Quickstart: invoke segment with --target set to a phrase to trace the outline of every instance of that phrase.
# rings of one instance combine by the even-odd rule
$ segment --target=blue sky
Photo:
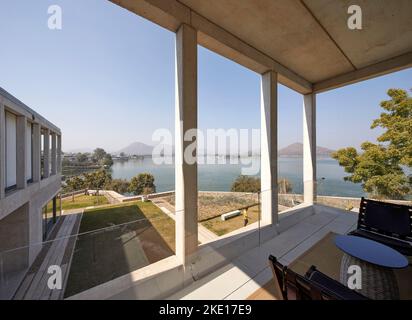
[[[151,23],[107,1],[97,0],[35,1],[15,0],[0,2],[0,38],[3,44],[0,56],[0,86],[43,115],[63,130],[63,150],[102,147],[110,151],[115,151],[135,141],[150,143],[153,131],[159,128],[174,128],[174,34]],[[203,48],[199,48],[199,127],[203,129],[210,128],[260,128],[260,79],[259,75]],[[331,148],[337,148],[352,145],[358,147],[362,141],[375,139],[380,130],[369,130],[371,121],[380,115],[379,102],[386,98],[386,89],[393,87],[407,89],[412,87],[412,70],[407,70],[318,95],[317,129],[319,145]],[[279,85],[279,147],[301,140],[302,132],[302,95]],[[53,4],[59,4],[63,11],[63,29],[58,31],[49,30],[47,26],[47,8]]]

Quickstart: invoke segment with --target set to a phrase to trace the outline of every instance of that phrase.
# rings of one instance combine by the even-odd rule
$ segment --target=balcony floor
[[[259,289],[265,286],[272,277],[272,273],[268,264],[268,257],[270,253],[278,258],[281,263],[287,265],[309,249],[326,235],[331,232],[339,234],[344,234],[352,230],[356,227],[357,219],[357,213],[345,211],[323,206],[316,206],[313,208],[315,213],[303,219],[299,222],[268,241],[261,244],[244,253],[216,271],[193,283],[182,290],[170,296],[169,299],[199,299],[203,300],[208,299],[215,299],[219,300],[228,299],[246,299]],[[258,298],[271,297],[267,294],[263,294]]]

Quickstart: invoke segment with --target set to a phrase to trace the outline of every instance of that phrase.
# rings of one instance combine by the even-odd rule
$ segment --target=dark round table
[[[348,271],[349,267],[353,265],[359,266],[361,271],[361,278],[362,288],[355,290],[372,299],[399,299],[399,291],[397,281],[393,269],[400,269],[408,266],[408,260],[401,254],[395,250],[385,245],[372,240],[355,236],[345,235],[338,235],[335,239],[336,246],[345,253],[342,257],[340,275],[340,280],[344,285],[348,285],[348,280],[351,275]]]

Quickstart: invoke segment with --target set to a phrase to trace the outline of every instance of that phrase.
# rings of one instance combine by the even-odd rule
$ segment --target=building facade
[[[42,248],[42,244],[51,230],[59,215],[57,196],[61,187],[61,130],[0,87],[0,253],[1,275],[0,298],[10,298],[14,291]]]

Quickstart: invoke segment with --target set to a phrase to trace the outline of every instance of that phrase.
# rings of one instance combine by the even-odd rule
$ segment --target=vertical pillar
[[[4,198],[5,196],[5,187],[6,183],[5,178],[6,173],[5,168],[6,155],[5,154],[5,139],[6,141],[5,132],[5,110],[4,106],[2,102],[0,102],[0,199]]]
[[[278,195],[277,172],[277,73],[270,71],[262,75],[261,80],[261,214],[262,224],[267,225],[277,224],[278,220]]]
[[[62,146],[61,135],[58,135],[57,138],[57,172],[58,173],[60,174],[61,173],[62,157]]]
[[[304,203],[313,204],[316,199],[316,95],[313,93],[311,94],[304,95],[303,118],[303,169],[304,191]]]
[[[50,133],[49,129],[45,129],[43,135],[44,138],[43,143],[43,164],[44,162],[43,171],[43,178],[48,178],[50,174]]]
[[[33,182],[39,182],[41,179],[41,128],[40,124],[34,122],[33,127],[33,141],[32,145],[33,153],[33,163],[32,168],[33,166],[33,172],[32,174],[33,178]]]
[[[175,96],[176,100],[175,105],[175,194],[176,248],[176,254],[179,260],[185,265],[191,262],[198,247],[197,194],[197,161],[191,162],[184,158],[185,148],[193,142],[185,141],[184,137],[186,132],[191,129],[197,129],[197,31],[184,23],[177,32],[176,37],[176,89]]]
[[[25,116],[18,116],[16,126],[16,146],[17,150],[16,161],[16,183],[18,189],[22,189],[26,188],[27,184],[26,173],[26,165],[27,157],[26,159],[27,145],[26,133],[27,127],[27,120]]]
[[[57,142],[56,137],[57,139],[56,133],[52,132],[51,135],[51,175],[55,175],[57,171]]]

